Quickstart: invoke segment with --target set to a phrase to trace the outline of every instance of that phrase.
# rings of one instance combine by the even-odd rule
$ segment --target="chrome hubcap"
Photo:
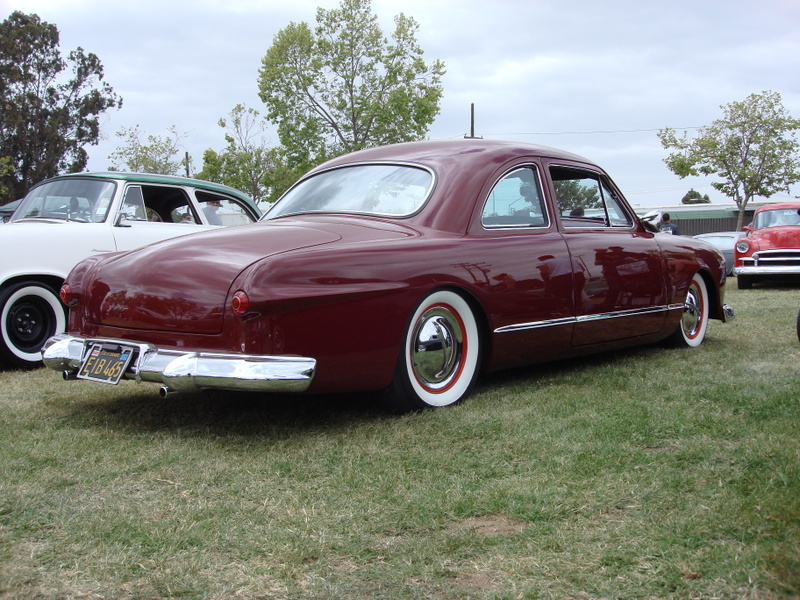
[[[426,311],[418,321],[412,333],[411,359],[413,371],[419,383],[433,390],[445,388],[458,373],[460,367],[464,341],[462,327],[459,320],[452,312],[441,306],[435,306]]]
[[[697,333],[702,321],[702,313],[701,300],[697,288],[692,284],[688,293],[684,306],[684,310],[682,318],[682,327],[687,336],[691,338]]]

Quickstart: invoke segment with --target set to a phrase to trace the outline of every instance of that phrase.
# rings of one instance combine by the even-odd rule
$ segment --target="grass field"
[[[0,598],[412,599],[625,598],[797,598],[800,592],[800,346],[795,331],[800,289],[776,287],[739,291],[730,282],[727,300],[738,312],[733,323],[712,322],[706,342],[700,349],[680,351],[651,347],[485,376],[468,402],[453,408],[395,417],[378,411],[369,397],[271,397],[217,393],[159,400],[156,387],[127,382],[115,387],[63,381],[52,370],[0,371]]]

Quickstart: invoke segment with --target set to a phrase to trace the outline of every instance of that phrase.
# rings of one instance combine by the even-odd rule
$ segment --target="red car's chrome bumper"
[[[49,339],[42,350],[43,363],[48,367],[62,372],[65,379],[75,378],[90,346],[97,342],[123,345],[135,349],[135,355],[122,378],[163,384],[160,395],[165,396],[172,393],[193,392],[209,389],[273,392],[301,392],[307,390],[314,376],[316,361],[311,358],[288,356],[270,356],[184,351],[160,348],[153,345],[115,339],[88,339],[75,337],[67,334],[59,334]]]

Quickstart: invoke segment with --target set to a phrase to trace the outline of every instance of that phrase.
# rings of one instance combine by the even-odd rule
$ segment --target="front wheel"
[[[66,327],[66,312],[55,291],[47,285],[35,282],[22,282],[11,286],[0,294],[0,358],[12,366],[30,366],[40,363],[42,358],[40,351],[47,339],[56,333],[64,331]]]
[[[440,290],[429,295],[420,302],[409,321],[404,334],[393,381],[385,395],[385,401],[390,409],[403,412],[456,404],[468,395],[477,377],[481,354],[479,330],[473,310],[464,298],[452,291]]]
[[[680,324],[670,340],[673,346],[682,347],[697,347],[703,342],[707,329],[709,314],[709,299],[706,284],[702,276],[698,273],[691,280],[685,301]]]

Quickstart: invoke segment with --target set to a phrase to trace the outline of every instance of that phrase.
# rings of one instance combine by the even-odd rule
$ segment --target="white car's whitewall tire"
[[[46,340],[56,333],[64,331],[66,327],[66,315],[64,307],[55,291],[48,286],[37,282],[22,282],[10,286],[0,294],[0,358],[16,366],[21,366],[38,364],[41,360],[40,351]]]

